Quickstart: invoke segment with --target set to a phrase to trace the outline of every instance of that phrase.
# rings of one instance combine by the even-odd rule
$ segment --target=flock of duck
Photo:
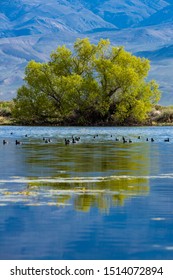
[[[65,138],[65,145],[69,145],[71,143],[75,143],[79,141],[80,139],[80,137],[73,137],[73,135],[71,139],[69,139]],[[116,137],[115,140],[117,142],[127,143],[131,143],[133,142],[130,137],[129,139],[128,139],[123,136],[119,138]],[[145,139],[147,143],[148,142],[150,141],[153,142],[155,141],[154,138],[147,138]],[[165,140],[164,138],[164,142],[170,142],[170,138],[166,138]],[[99,136],[97,135],[99,134],[93,136],[94,140],[95,138]],[[138,136],[137,139],[141,139],[141,136]],[[112,135],[111,136],[112,138]]]
[[[64,143],[65,145],[74,144],[80,141],[81,138],[78,136],[73,136],[73,135],[69,138],[64,138]],[[134,142],[130,139],[132,138],[126,138],[123,136],[118,138],[116,136],[115,141],[115,142],[130,143]],[[42,139],[44,143],[50,143],[52,142],[51,138],[43,137]],[[147,142],[151,141],[149,142],[153,142],[156,140],[153,138],[146,138],[145,141]],[[18,145],[20,145],[24,143],[18,140],[15,140],[15,144]],[[5,145],[8,144],[8,140],[7,142],[4,138],[2,142],[4,146]],[[170,138],[166,138],[162,141],[166,142],[170,142]],[[92,135],[93,139],[94,139],[100,136],[97,134],[93,136]],[[141,136],[138,136],[137,139],[140,140],[141,138]],[[25,136],[26,137],[28,137],[27,133]],[[111,138],[113,137],[111,134]]]

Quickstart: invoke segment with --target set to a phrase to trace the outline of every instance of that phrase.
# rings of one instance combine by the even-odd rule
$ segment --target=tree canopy
[[[71,50],[64,45],[58,47],[55,51],[51,53],[49,61],[44,63],[37,62],[32,60],[28,64],[25,70],[24,85],[18,89],[17,96],[14,100],[15,105],[13,112],[14,117],[22,123],[31,124],[51,123],[85,125],[107,123],[113,123],[120,124],[132,122],[139,122],[145,120],[153,105],[157,104],[160,97],[160,93],[156,81],[147,81],[147,77],[150,67],[148,59],[137,57],[126,51],[123,47],[111,46],[109,40],[100,40],[97,45],[91,44],[88,38],[77,39],[73,46],[73,50]]]

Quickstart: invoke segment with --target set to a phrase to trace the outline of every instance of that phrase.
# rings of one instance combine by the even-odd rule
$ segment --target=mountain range
[[[124,45],[125,49],[139,56],[146,57],[151,60],[151,68],[149,78],[153,78],[157,80],[162,91],[162,97],[160,103],[166,105],[173,103],[173,97],[172,93],[173,83],[172,75],[173,63],[173,0],[120,0],[72,0],[49,0],[49,3],[45,0],[1,0],[0,15],[0,99],[9,100],[16,96],[17,88],[23,83],[24,70],[29,60],[33,59],[37,61],[47,61],[51,52],[59,45],[64,44],[71,48],[76,38],[89,37],[93,43],[97,43],[100,38],[109,38],[113,45]]]

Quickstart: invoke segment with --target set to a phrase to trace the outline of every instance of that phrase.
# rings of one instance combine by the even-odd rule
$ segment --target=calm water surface
[[[173,259],[173,127],[114,128],[60,127],[14,127],[6,126],[0,128],[0,259],[152,259]],[[80,136],[80,141],[74,144],[64,145],[64,138],[72,139],[72,136]],[[132,139],[132,143],[122,143],[122,136]],[[146,141],[146,137],[154,137],[154,142]],[[22,145],[15,145],[15,139],[22,141]],[[52,139],[50,143],[45,143],[44,137]],[[163,142],[168,137],[170,138],[170,142]],[[9,142],[3,146],[3,139]],[[116,142],[116,137],[121,140]]]

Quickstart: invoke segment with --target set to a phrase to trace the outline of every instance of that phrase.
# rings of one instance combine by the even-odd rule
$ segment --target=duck
[[[65,145],[69,145],[70,144],[70,140],[65,138],[64,141],[65,139]]]
[[[164,142],[169,142],[170,141],[168,137],[167,139],[164,139]]]
[[[20,141],[16,140],[15,143],[17,145],[21,145],[23,143]]]
[[[3,140],[3,145],[7,144],[8,142],[5,140]]]
[[[80,139],[80,137],[75,137],[75,139],[74,137],[75,141],[79,141]]]
[[[151,142],[154,142],[154,140],[155,139],[151,138]]]
[[[123,143],[127,143],[127,141],[123,136]]]

